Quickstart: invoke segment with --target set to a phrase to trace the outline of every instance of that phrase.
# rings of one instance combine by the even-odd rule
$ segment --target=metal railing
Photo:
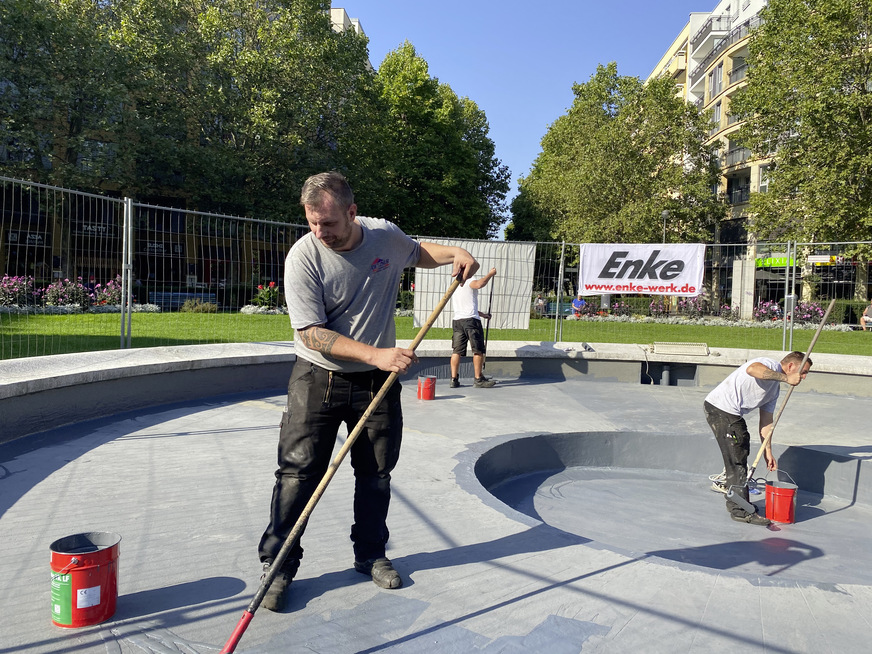
[[[731,19],[729,15],[724,14],[709,17],[697,31],[690,40],[690,43],[693,48],[697,48],[699,43],[713,32],[725,32],[730,29]]]
[[[745,162],[751,157],[751,151],[747,148],[741,147],[732,149],[725,153],[722,158],[722,165],[725,167],[731,167]]]
[[[762,22],[759,16],[755,16],[732,30],[729,34],[716,43],[712,49],[705,57],[702,61],[693,68],[690,74],[690,82],[691,86],[695,84],[706,70],[710,64],[714,62],[719,55],[732,45],[740,41],[748,36],[752,30],[759,26]]]
[[[748,67],[746,63],[737,67],[735,67],[728,73],[729,81],[729,85],[735,84],[743,79],[747,76],[747,71]]]

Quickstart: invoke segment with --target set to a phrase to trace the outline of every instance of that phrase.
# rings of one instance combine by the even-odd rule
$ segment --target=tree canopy
[[[392,217],[407,231],[437,236],[453,236],[477,238],[494,236],[503,219],[509,172],[495,156],[495,146],[488,136],[489,128],[484,112],[469,98],[459,98],[449,86],[430,76],[427,63],[407,41],[398,49],[388,54],[380,66],[377,81],[381,99],[387,107],[389,129],[387,136],[390,158],[387,174],[392,196],[384,198],[383,213]]]
[[[710,238],[715,223],[725,212],[712,193],[720,170],[710,148],[704,146],[710,124],[707,118],[677,96],[674,84],[670,79],[655,79],[646,84],[637,77],[619,76],[615,62],[599,67],[587,83],[573,85],[575,98],[569,111],[550,126],[530,174],[519,183],[519,195],[512,203],[512,223],[507,230],[507,238],[550,238],[580,242],[660,242],[663,238],[661,212],[670,210],[666,233],[667,241],[689,241]]]
[[[757,157],[772,156],[768,177],[768,192],[751,195],[752,226],[760,238],[791,239],[807,241],[872,240],[872,39],[872,0],[772,0],[761,13],[762,25],[753,33],[748,61],[748,84],[735,95],[730,109],[746,122],[742,129],[742,139]]]
[[[9,0],[0,4],[0,168],[5,174],[92,191],[112,191],[145,200],[201,210],[283,220],[302,219],[298,190],[308,175],[333,168],[346,174],[356,192],[361,213],[394,219],[409,233],[482,238],[495,234],[504,217],[508,173],[495,157],[485,115],[469,98],[458,98],[447,85],[429,77],[426,63],[408,43],[389,55],[378,72],[370,67],[366,38],[353,31],[333,31],[325,2],[314,0]]]

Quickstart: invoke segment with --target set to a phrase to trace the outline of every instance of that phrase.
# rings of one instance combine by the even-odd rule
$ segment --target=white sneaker
[[[713,481],[711,485],[711,490],[725,494],[728,492],[725,484],[717,481]]]

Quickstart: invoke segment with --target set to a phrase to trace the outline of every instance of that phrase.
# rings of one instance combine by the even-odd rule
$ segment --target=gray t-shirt
[[[358,216],[356,221],[362,226],[363,236],[361,243],[349,252],[338,252],[327,248],[310,232],[293,245],[286,259],[285,272],[285,293],[292,327],[296,330],[316,325],[321,325],[353,340],[377,347],[395,347],[395,329],[394,316],[398,289],[403,269],[416,264],[420,257],[420,244],[403,233],[396,225],[385,220]],[[329,357],[307,347],[298,338],[294,347],[297,356],[333,371],[354,372],[374,369],[371,365]]]
[[[750,360],[735,370],[706,396],[706,401],[725,412],[734,415],[743,416],[751,411],[759,408],[770,413],[774,413],[780,389],[780,382],[776,380],[760,380],[748,374],[747,369],[752,363],[758,362],[775,371],[783,372],[780,363],[767,357],[761,357]]]

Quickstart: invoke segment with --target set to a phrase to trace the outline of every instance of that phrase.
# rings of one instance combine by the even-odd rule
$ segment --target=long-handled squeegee
[[[260,586],[220,654],[232,654],[279,571],[316,505],[325,491],[332,478],[364,427],[366,422],[378,407],[392,385],[399,375],[395,372],[390,374],[362,416],[329,466],[323,477],[271,565]],[[459,279],[455,279],[408,348],[414,351],[419,345],[461,283]]]

